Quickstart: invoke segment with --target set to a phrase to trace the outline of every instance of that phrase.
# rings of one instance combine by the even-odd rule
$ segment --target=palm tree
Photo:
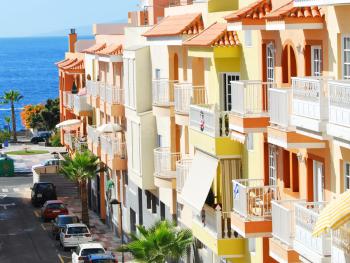
[[[76,152],[72,157],[67,155],[61,165],[60,169],[63,174],[69,179],[78,183],[80,188],[81,198],[81,204],[82,210],[81,214],[82,222],[89,226],[88,204],[87,195],[87,190],[86,186],[87,180],[93,178],[99,170],[99,159],[90,152],[88,150],[83,152]]]
[[[23,97],[19,92],[14,90],[9,90],[11,91],[4,92],[3,96],[0,97],[0,100],[1,104],[10,104],[11,110],[12,127],[13,137],[14,142],[17,142],[16,124],[15,107],[15,103],[19,102]]]
[[[137,226],[140,235],[131,234],[132,240],[130,243],[122,246],[117,250],[120,252],[130,252],[136,261],[144,263],[148,262],[159,263],[163,263],[167,261],[171,261],[178,262],[182,256],[184,256],[188,251],[193,242],[193,237],[191,231],[188,229],[178,229],[175,224],[168,221],[159,221],[150,228],[148,229],[141,225]]]

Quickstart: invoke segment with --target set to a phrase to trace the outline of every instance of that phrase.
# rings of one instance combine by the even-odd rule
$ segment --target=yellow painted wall
[[[208,3],[208,12],[229,11],[238,9],[238,0],[210,0]]]

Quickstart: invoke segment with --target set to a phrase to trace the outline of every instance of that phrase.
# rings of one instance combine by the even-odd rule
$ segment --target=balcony
[[[73,103],[74,114],[78,116],[91,116],[92,114],[92,110],[91,106],[87,103],[87,96],[85,95],[72,95]]]
[[[127,170],[127,158],[126,143],[118,136],[121,134],[108,135],[104,134],[100,136],[101,144],[101,159],[107,166],[113,170]]]
[[[293,102],[292,123],[298,128],[309,130],[313,133],[317,133],[321,134],[322,132],[326,131],[326,124],[328,120],[328,103],[326,95],[326,85],[327,79],[320,77],[302,77],[298,78],[292,78]]]
[[[277,195],[277,186],[268,185],[264,185],[264,179],[242,179],[240,180],[233,180],[233,189],[234,193],[233,195],[234,205],[231,217],[232,221],[232,227],[241,235],[246,238],[251,237],[266,237],[271,235],[272,227],[272,206],[271,201],[276,199]]]
[[[343,80],[343,81],[328,81],[329,99],[329,122],[327,125],[327,133],[330,135],[340,139],[350,141],[350,81]]]
[[[101,110],[111,116],[124,116],[124,90],[119,87],[111,85],[105,84],[101,84],[100,87],[100,106]]]
[[[294,7],[314,6],[331,5],[337,5],[350,4],[350,0],[294,0]]]
[[[65,91],[63,93],[63,106],[69,109],[73,109],[74,107],[74,101],[73,94],[71,92]]]
[[[177,114],[184,115],[188,115],[190,110],[190,105],[193,104],[191,105],[205,104],[207,96],[206,95],[206,90],[204,86],[195,86],[194,87],[192,83],[178,83],[174,85],[175,105],[175,113]]]
[[[346,225],[345,225],[340,228],[336,230],[332,231],[332,263],[347,263],[349,262],[350,254],[350,245],[349,247],[350,241],[350,227]]]
[[[193,235],[212,250],[216,255],[221,256],[227,256],[231,257],[238,258],[244,257],[245,251],[245,243],[244,239],[238,236],[231,228],[231,224],[230,213],[226,213],[219,210],[216,210],[206,205],[205,205],[201,214],[193,213],[192,226]]]
[[[270,126],[267,127],[268,141],[270,143],[287,149],[304,148],[307,146],[309,148],[324,148],[325,144],[316,139],[304,135],[296,132],[295,127],[291,124],[292,104],[292,89],[288,88],[270,88],[269,91],[269,104]]]
[[[162,147],[154,149],[154,165],[155,185],[158,187],[162,187],[167,188],[176,189],[176,174],[177,176],[176,168],[176,164],[181,158],[181,153],[172,153],[170,148],[165,147]]]
[[[100,90],[101,82],[88,80],[86,82],[87,93],[88,97],[89,97],[88,102],[91,106],[95,108],[99,108],[100,104]]]
[[[87,129],[88,149],[97,156],[100,157],[101,157],[101,144],[100,135],[96,130],[96,126],[90,126],[90,124],[87,128]]]
[[[74,142],[75,134],[68,133],[64,133],[64,145],[70,150],[74,150]]]
[[[314,262],[330,262],[331,250],[331,238],[330,234],[323,234],[319,237],[313,237],[312,233],[320,212],[324,208],[327,203],[325,202],[302,202],[295,204],[295,236],[293,245],[296,252],[302,257],[309,261]]]
[[[157,79],[152,81],[152,96],[153,106],[160,107],[169,107],[174,105],[174,84],[178,83],[176,81],[165,79]]]
[[[232,106],[230,114],[230,129],[234,130],[241,133],[264,132],[269,123],[268,106],[267,92],[269,88],[275,88],[275,83],[256,81],[246,81],[232,81],[231,84],[231,104]]]
[[[217,155],[226,155],[241,154],[241,144],[230,139],[229,120],[229,116],[228,112],[220,111],[218,110],[216,105],[208,104],[201,104],[199,105],[190,105],[189,122],[189,134],[190,140],[194,146],[209,153]]]
[[[189,170],[191,166],[192,162],[192,159],[182,159],[176,162],[176,189],[179,194],[181,194],[185,181],[189,174]]]
[[[272,201],[272,238],[270,238],[269,253],[271,257],[280,262],[299,262],[299,257],[298,253],[293,250],[293,244],[295,232],[294,204],[300,201],[298,200],[284,200],[282,201]]]

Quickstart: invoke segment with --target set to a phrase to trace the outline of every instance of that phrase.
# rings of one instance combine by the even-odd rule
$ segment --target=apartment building
[[[94,25],[95,43],[87,48],[68,53],[65,60],[58,64],[60,71],[61,119],[81,119],[74,133],[87,130],[88,148],[100,158],[107,171],[98,175],[89,183],[92,205],[101,217],[121,232],[121,219],[125,233],[135,232],[138,224],[149,226],[159,219],[175,220],[179,226],[191,228],[196,242],[184,262],[348,262],[350,235],[347,225],[316,237],[312,233],[321,211],[342,193],[350,189],[349,112],[349,50],[350,41],[347,15],[350,10],[350,2],[343,0],[287,0],[231,1],[227,0],[190,1],[186,0],[170,1],[141,1],[141,10],[129,13],[129,25]],[[82,111],[69,106],[67,94],[75,86],[86,99],[87,111]],[[121,207],[108,205],[112,197],[122,201]],[[83,89],[85,82],[87,87],[85,96]],[[114,131],[106,133],[102,129]]]

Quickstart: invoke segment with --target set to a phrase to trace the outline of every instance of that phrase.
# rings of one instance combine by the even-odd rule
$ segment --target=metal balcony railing
[[[206,104],[207,102],[206,97],[207,99],[205,86],[193,86],[192,83],[178,83],[174,85],[175,103],[175,112],[183,114],[189,114],[190,105]]]
[[[176,188],[178,193],[181,193],[185,182],[189,174],[189,170],[191,166],[192,162],[192,159],[182,159],[176,162]]]
[[[155,175],[159,177],[168,178],[172,178],[176,176],[176,162],[180,160],[181,158],[181,154],[179,153],[172,153],[168,147],[162,147],[154,149],[154,163]]]
[[[115,157],[119,158],[124,159],[127,157],[126,150],[126,143],[122,141],[119,137],[113,137],[113,135],[102,135],[100,136],[101,144],[101,151],[107,154],[109,159],[114,159]]]
[[[157,79],[152,81],[152,97],[153,105],[158,106],[170,106],[174,105],[174,85],[178,82],[173,80],[165,79]]]

